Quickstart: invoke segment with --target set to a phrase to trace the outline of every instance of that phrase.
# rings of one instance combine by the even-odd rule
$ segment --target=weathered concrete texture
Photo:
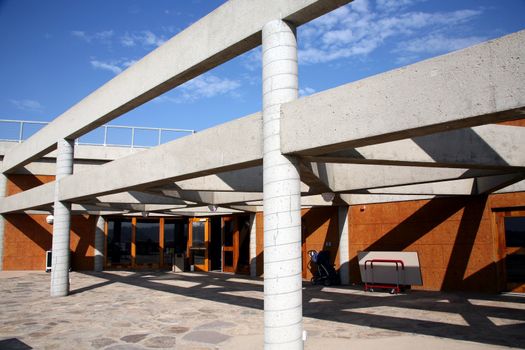
[[[282,151],[288,154],[294,153],[311,155],[391,141],[453,129],[462,128],[511,119],[521,118],[525,112],[525,45],[525,30],[510,35],[453,53],[431,59],[402,68],[329,90],[283,105],[282,133],[281,137]]]
[[[4,270],[3,269],[4,244],[5,221],[4,217],[1,214],[0,217],[0,271]],[[5,175],[0,173],[0,199],[3,202],[4,197],[6,193],[6,191],[7,179]]]
[[[339,272],[342,285],[348,285],[350,278],[350,271],[349,267],[350,259],[349,252],[348,248],[350,243],[349,240],[349,225],[348,227],[349,219],[349,206],[338,206],[338,219],[339,241],[339,249],[338,253],[339,257],[339,265],[340,267]]]
[[[76,138],[208,70],[259,45],[261,41],[260,33],[264,24],[277,18],[288,19],[299,25],[311,20],[351,1],[349,0],[303,0],[299,1],[277,0],[230,0],[171,39],[72,107],[6,156],[3,172],[8,171],[37,157],[46,154],[54,148],[57,140],[63,138]]]
[[[262,146],[260,129],[262,128],[260,114],[255,114],[182,138],[100,166],[98,168],[73,175],[61,182],[61,200],[71,200],[124,191],[139,186],[154,186],[175,181],[236,169],[251,167],[261,162],[262,158]],[[206,149],[197,157],[187,150]],[[143,171],[137,172],[137,167]]]
[[[70,247],[71,206],[71,203],[60,201],[60,183],[73,173],[73,162],[74,140],[67,140],[63,139],[58,141],[57,157],[56,168],[57,166],[54,196],[54,200],[52,246],[52,265],[50,294],[54,297],[66,296],[69,292]]]
[[[320,161],[338,163],[351,163],[389,165],[405,165],[441,167],[495,168],[502,169],[508,169],[514,167],[523,169],[525,165],[525,143],[525,128],[516,126],[498,125],[485,125],[477,127],[461,129],[429,135],[346,150],[315,156],[305,157],[311,161]]]
[[[281,20],[274,20],[264,25],[262,34],[263,98],[263,143],[264,245],[264,340],[265,349],[303,349],[302,329],[302,308],[301,271],[302,267],[301,252],[301,201],[299,163],[295,157],[282,156],[280,148],[280,108],[282,103],[297,99],[298,95],[298,66],[296,33],[294,26]]]
[[[35,209],[52,204],[54,200],[55,182],[50,182],[28,190],[3,198],[0,202],[0,212],[4,213],[20,211],[28,209]]]
[[[99,272],[103,270],[104,266],[105,237],[105,221],[104,217],[100,216],[97,219],[95,232],[94,267],[94,271]]]
[[[174,348],[185,350],[208,349],[242,350],[263,348],[262,280],[244,278],[225,274],[126,272],[83,273],[72,272],[72,293],[69,298],[52,299],[48,297],[49,274],[41,272],[0,272],[0,349],[10,349],[25,345],[37,349],[154,349],[161,344],[175,344]],[[304,327],[309,334],[304,348],[313,350],[326,349],[446,349],[451,350],[524,348],[525,344],[523,331],[525,306],[523,298],[503,295],[485,295],[419,292],[413,291],[396,297],[385,293],[364,293],[360,287],[323,287],[304,284]]]

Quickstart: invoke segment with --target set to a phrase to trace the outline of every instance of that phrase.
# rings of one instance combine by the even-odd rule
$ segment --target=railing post
[[[160,127],[158,130],[158,145],[162,144],[161,143],[162,130]]]
[[[20,123],[19,138],[18,143],[21,143],[23,140],[23,135],[24,123],[22,120]]]
[[[135,131],[135,127],[130,128],[132,129],[131,142],[131,147],[133,150],[134,146],[134,141]]]
[[[107,129],[108,129],[107,125],[104,125],[104,134],[103,145],[106,146],[107,146]]]

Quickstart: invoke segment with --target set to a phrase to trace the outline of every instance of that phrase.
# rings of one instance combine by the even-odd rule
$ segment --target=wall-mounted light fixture
[[[329,202],[333,201],[335,197],[335,193],[331,192],[325,192],[321,194],[321,195],[324,201]]]
[[[217,206],[215,205],[208,205],[208,209],[212,212],[216,212],[217,210]]]
[[[46,222],[51,225],[53,225],[54,221],[54,216],[52,215],[48,215],[46,218]]]

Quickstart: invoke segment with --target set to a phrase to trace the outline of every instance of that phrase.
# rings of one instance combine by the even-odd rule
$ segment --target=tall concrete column
[[[339,271],[342,285],[346,285],[349,284],[349,225],[348,221],[349,207],[345,206],[339,206],[338,209],[339,237],[339,251],[340,269]]]
[[[99,272],[103,270],[104,260],[104,247],[105,235],[104,231],[105,227],[105,221],[103,217],[99,216],[97,220],[96,228],[95,232],[94,249],[94,271]]]
[[[54,215],[52,245],[52,267],[50,295],[55,297],[68,295],[69,291],[70,246],[71,203],[59,201],[59,184],[61,179],[73,173],[74,144],[73,140],[60,139],[57,145],[56,171],[54,203]]]
[[[250,248],[249,252],[250,264],[250,276],[252,277],[256,277],[257,275],[257,262],[256,264],[257,257],[256,244],[257,246],[256,227],[256,214],[251,212],[250,217]]]
[[[302,302],[301,218],[300,178],[297,161],[294,157],[282,156],[280,148],[280,104],[297,99],[298,93],[298,81],[297,48],[295,28],[281,20],[275,20],[266,24],[262,31],[263,75],[263,180],[264,202],[264,299],[265,349],[303,349]]]
[[[4,255],[5,225],[5,221],[4,217],[0,213],[0,271],[3,271],[3,259]],[[5,196],[6,192],[7,178],[3,173],[0,173],[0,198],[6,197]]]

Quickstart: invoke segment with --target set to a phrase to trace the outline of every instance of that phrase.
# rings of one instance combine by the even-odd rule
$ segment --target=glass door
[[[205,271],[209,271],[209,254],[208,250],[209,242],[209,220],[205,218],[194,218],[190,219],[189,232],[189,242],[190,242],[188,254],[190,258],[190,263],[194,266],[195,270]]]
[[[223,258],[222,260],[223,264],[222,268],[224,272],[236,272],[237,267],[239,238],[237,226],[236,221],[233,217],[223,217],[222,229],[223,241]]]
[[[504,218],[505,240],[505,264],[506,274],[507,290],[518,292],[525,292],[525,216],[508,216]]]

